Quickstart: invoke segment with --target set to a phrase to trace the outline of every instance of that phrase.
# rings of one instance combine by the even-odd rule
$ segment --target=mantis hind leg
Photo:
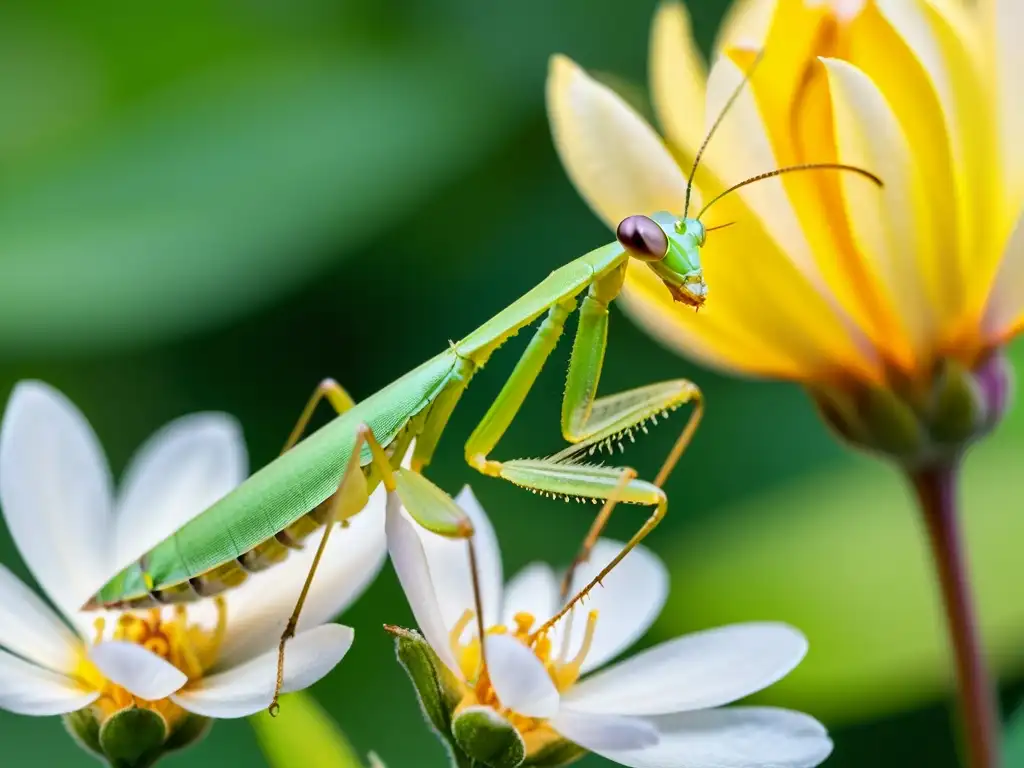
[[[363,509],[369,498],[368,483],[360,465],[360,455],[364,444],[368,442],[373,453],[373,463],[389,491],[395,490],[395,482],[391,465],[369,428],[363,425],[357,431],[353,449],[337,489],[331,498],[329,514],[324,522],[324,530],[296,603],[279,640],[276,681],[273,698],[268,711],[274,717],[279,709],[279,697],[283,690],[286,643],[295,636],[297,625],[314,577],[326,547],[334,523],[345,520]]]
[[[281,451],[282,454],[291,449],[299,440],[305,431],[320,401],[326,399],[339,415],[350,409],[355,405],[355,401],[341,385],[333,379],[327,378],[320,382],[308,401]]]

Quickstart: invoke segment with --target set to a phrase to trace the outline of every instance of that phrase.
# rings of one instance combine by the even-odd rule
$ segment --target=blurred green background
[[[116,468],[123,467],[135,446],[165,421],[190,411],[224,409],[242,420],[254,467],[272,458],[316,382],[330,374],[362,399],[481,322],[559,265],[611,237],[574,193],[551,146],[542,100],[547,58],[561,50],[591,69],[619,74],[642,89],[653,0],[529,0],[496,4],[459,0],[292,0],[182,0],[165,6],[106,0],[92,2],[5,0],[0,15],[0,395],[22,377],[44,378],[66,392],[92,420]],[[671,604],[644,643],[730,621],[782,618],[802,628],[812,640],[807,662],[760,700],[809,710],[831,726],[838,746],[829,766],[954,766],[944,629],[927,568],[927,553],[905,491],[895,473],[836,446],[797,387],[733,380],[702,370],[663,351],[615,311],[602,387],[609,391],[675,376],[693,377],[706,391],[710,409],[698,437],[669,484],[671,515],[648,541],[672,566]],[[345,620],[359,629],[356,644],[345,662],[313,691],[361,752],[375,748],[390,766],[443,766],[443,751],[420,721],[416,702],[380,624],[412,622],[389,566]],[[969,540],[992,662],[1000,669],[1007,706],[1019,694],[1024,645],[1020,566],[1023,416],[1015,412],[969,460],[965,491]],[[520,337],[475,380],[442,442],[431,476],[452,493],[469,479],[498,527],[510,572],[534,558],[566,562],[589,523],[580,508],[535,497],[470,473],[461,460],[461,446],[526,341]],[[7,768],[90,763],[61,732],[60,721],[0,715],[0,763]],[[559,447],[557,417],[568,345],[565,341],[499,452],[506,457],[543,454]],[[264,765],[246,722],[219,723],[202,747],[166,762],[167,766]],[[651,472],[676,435],[670,427],[658,431],[631,451],[631,462]],[[707,51],[726,2],[702,0],[691,5],[696,33]],[[0,533],[0,560],[26,575],[5,533]],[[638,520],[621,514],[610,532],[626,537]]]

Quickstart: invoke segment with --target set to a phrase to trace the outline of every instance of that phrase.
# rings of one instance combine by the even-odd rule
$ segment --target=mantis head
[[[698,309],[706,302],[707,285],[704,279],[700,261],[700,249],[706,241],[706,228],[697,218],[677,218],[668,213],[661,212],[649,217],[641,215],[629,216],[619,224],[616,234],[618,241],[631,257],[644,262],[663,282],[675,300]]]

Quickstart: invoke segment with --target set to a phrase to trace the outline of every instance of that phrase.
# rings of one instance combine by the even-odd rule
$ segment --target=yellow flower
[[[706,78],[682,4],[664,4],[655,18],[651,42],[652,96],[664,139],[616,95],[562,56],[552,61],[547,98],[555,141],[571,179],[594,210],[613,228],[623,217],[664,212],[685,216],[687,175],[707,131],[762,50],[761,65],[726,115],[694,179],[707,199],[749,177],[786,165],[841,162],[874,172],[885,181],[881,191],[856,174],[825,171],[786,174],[745,186],[714,204],[702,220],[709,233],[703,255],[708,309],[697,314],[676,303],[649,269],[630,267],[624,291],[626,310],[668,347],[734,373],[798,381],[810,390],[828,422],[851,442],[901,461],[914,485],[927,528],[951,633],[971,768],[998,765],[994,700],[981,655],[958,527],[955,484],[960,455],[968,443],[990,429],[1005,408],[1009,383],[1000,347],[1024,327],[1024,91],[1017,80],[1024,69],[1024,2],[1009,0],[741,0],[731,12],[715,49],[720,53]],[[712,228],[734,220],[738,225],[716,233]]]
[[[764,58],[708,146],[695,180],[705,199],[750,176],[795,163],[839,162],[864,167],[885,180],[882,191],[856,174],[819,171],[789,174],[746,186],[713,206],[703,219],[708,228],[736,220],[736,227],[709,233],[702,257],[708,289],[706,309],[696,313],[675,302],[649,269],[630,265],[623,304],[638,322],[665,345],[728,372],[798,381],[815,392],[894,392],[917,417],[938,372],[975,370],[1024,325],[1024,228],[1017,227],[1024,195],[1024,100],[1015,79],[1024,68],[1024,48],[1011,38],[1024,25],[1024,6],[1010,0],[831,0],[745,0],[733,8],[718,41],[719,56],[707,77],[682,4],[663,4],[653,24],[650,61],[651,92],[663,139],[619,97],[563,56],[553,58],[548,87],[549,111],[556,145],[570,177],[584,198],[611,228],[629,214],[682,213],[687,174],[708,127],[761,49]],[[985,415],[971,414],[971,429],[991,426]],[[1003,381],[998,375],[993,399],[1001,406]],[[956,380],[952,386],[971,390],[979,382]]]

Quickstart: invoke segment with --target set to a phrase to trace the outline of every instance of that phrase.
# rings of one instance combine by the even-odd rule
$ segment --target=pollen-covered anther
[[[586,627],[582,644],[573,658],[567,662],[553,664],[549,669],[552,679],[559,691],[564,691],[574,684],[579,678],[582,664],[591,648],[597,623],[598,610],[592,610],[588,613]]]

